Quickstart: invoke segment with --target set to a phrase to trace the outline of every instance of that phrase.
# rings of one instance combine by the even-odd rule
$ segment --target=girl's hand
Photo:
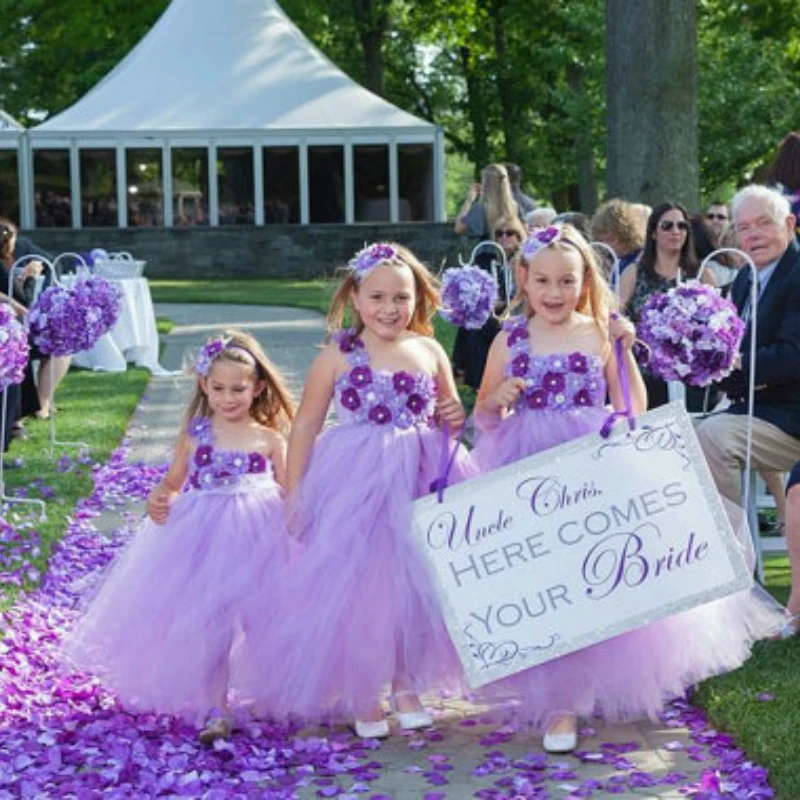
[[[154,523],[161,525],[166,522],[169,514],[169,509],[178,493],[163,484],[157,484],[148,497],[147,502],[147,513]]]
[[[610,315],[609,324],[609,334],[611,341],[621,340],[624,349],[630,350],[635,342],[636,334],[635,326],[630,320],[614,312]]]
[[[440,423],[448,423],[452,429],[456,430],[461,428],[465,422],[466,416],[461,402],[457,398],[451,397],[440,401],[437,408],[437,413]]]
[[[524,379],[517,377],[512,377],[504,379],[497,388],[487,396],[487,404],[498,410],[506,409],[512,406],[517,400],[521,392],[524,391],[526,385]]]

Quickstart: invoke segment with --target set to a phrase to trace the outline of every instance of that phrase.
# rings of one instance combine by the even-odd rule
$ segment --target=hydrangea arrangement
[[[439,312],[443,319],[454,325],[469,329],[480,329],[490,317],[498,300],[498,290],[496,282],[492,275],[476,266],[465,266],[447,270],[443,277],[441,294],[443,307]]]
[[[364,278],[373,269],[380,264],[391,261],[397,258],[398,254],[394,246],[386,243],[377,243],[367,246],[354,255],[348,263],[349,268],[353,271],[359,280]]]
[[[694,386],[705,387],[724,378],[730,373],[744,333],[744,324],[738,316],[734,305],[711,288],[696,281],[689,281],[663,293],[653,294],[643,306],[636,333],[649,350],[640,360],[655,375],[665,380],[677,380]]]
[[[121,308],[121,296],[118,289],[102,278],[79,278],[71,289],[58,286],[51,286],[42,293],[31,308],[28,320],[33,341],[45,355],[64,356],[91,349],[96,343],[117,321]]]
[[[18,322],[10,306],[6,304],[0,304],[0,391],[5,390],[8,386],[21,383],[24,377],[24,372],[28,359],[29,349],[26,331],[22,324]]]

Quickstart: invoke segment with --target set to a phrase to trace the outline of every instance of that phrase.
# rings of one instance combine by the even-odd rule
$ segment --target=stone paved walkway
[[[497,788],[495,781],[515,771],[503,771],[503,762],[534,758],[541,754],[540,741],[535,735],[503,728],[498,713],[488,718],[468,702],[427,699],[435,709],[437,721],[434,731],[426,736],[394,734],[372,753],[382,777],[371,783],[366,793],[347,797],[389,797],[395,800],[415,800],[419,798],[470,798],[480,789]],[[281,370],[291,376],[291,383],[298,390],[325,328],[323,319],[313,312],[295,309],[210,305],[157,304],[156,314],[170,319],[177,325],[166,338],[161,364],[174,370],[211,335],[234,325],[257,336]],[[708,763],[692,760],[686,750],[693,745],[686,729],[642,722],[628,725],[596,726],[593,733],[582,738],[580,748],[598,756],[585,762],[571,756],[549,758],[547,789],[550,797],[580,797],[575,792],[587,778],[602,781],[621,770],[611,765],[598,763],[603,743],[631,744],[624,755],[637,769],[659,778],[676,771],[689,776],[684,783],[695,782]],[[182,377],[153,377],[147,391],[147,400],[138,411],[131,426],[132,457],[154,462],[167,459],[192,380]],[[613,793],[616,797],[676,798],[685,797],[674,784]],[[438,772],[447,779],[445,786],[430,778],[436,764],[453,767]],[[513,798],[513,782],[502,796]],[[317,797],[317,786],[301,796]],[[591,796],[612,796],[604,791]]]

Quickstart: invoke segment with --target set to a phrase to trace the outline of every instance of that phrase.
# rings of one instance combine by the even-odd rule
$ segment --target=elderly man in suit
[[[751,271],[743,268],[732,285],[731,297],[747,326],[740,353],[740,366],[720,385],[732,403],[729,408],[702,421],[696,429],[720,495],[741,504],[742,470],[745,464],[748,384],[751,368],[755,376],[755,396],[751,461],[753,469],[782,472],[789,470],[800,458],[800,250],[794,236],[795,221],[786,198],[768,187],[750,185],[740,190],[732,200],[732,216],[740,248],[749,255],[757,269],[758,299],[756,306],[756,363],[751,364],[749,355],[753,321],[750,306]]]

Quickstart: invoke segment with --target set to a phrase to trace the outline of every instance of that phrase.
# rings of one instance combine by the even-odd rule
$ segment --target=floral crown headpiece
[[[348,263],[348,267],[358,280],[360,280],[367,276],[375,267],[381,264],[393,261],[399,257],[397,249],[392,245],[385,243],[376,243],[366,246],[352,257]]]
[[[259,372],[258,361],[252,353],[246,348],[240,345],[231,344],[232,338],[228,337],[219,336],[208,341],[201,350],[195,362],[194,369],[197,375],[207,376],[214,362],[224,350],[237,351],[245,354],[255,367],[258,375]]]
[[[522,244],[521,249],[523,257],[527,259],[533,257],[540,251],[548,247],[555,242],[564,241],[569,244],[573,243],[564,237],[562,229],[557,226],[551,225],[528,235]]]
[[[204,345],[196,359],[194,367],[196,374],[203,376],[207,376],[215,359],[225,350],[231,339],[224,337],[216,337],[211,339]]]

